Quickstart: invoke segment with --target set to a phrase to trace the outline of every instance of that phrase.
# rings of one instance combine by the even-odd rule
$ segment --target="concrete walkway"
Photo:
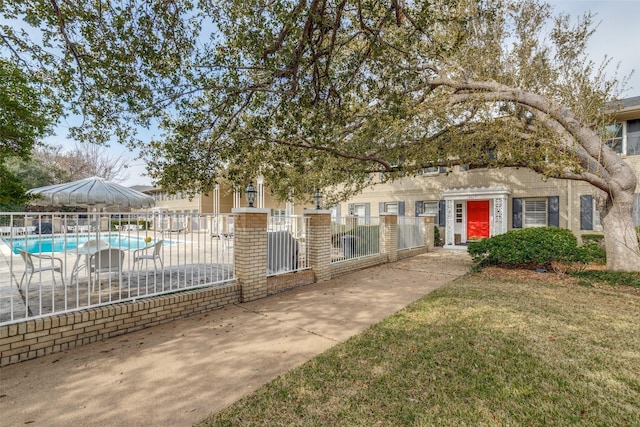
[[[28,424],[44,426],[188,426],[225,407],[269,381],[376,323],[433,290],[469,271],[471,263],[467,253],[438,251],[345,275],[324,283],[307,286],[249,303],[234,305],[203,315],[177,321],[64,352],[0,368],[0,426],[14,426]]]

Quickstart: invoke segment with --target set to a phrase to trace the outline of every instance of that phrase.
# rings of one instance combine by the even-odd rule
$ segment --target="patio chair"
[[[95,281],[93,281],[95,275],[99,283],[100,273],[117,273],[119,278],[119,285],[121,285],[122,279],[122,272],[124,261],[125,252],[122,250],[114,248],[107,248],[99,250],[91,255],[88,262],[89,268],[88,273],[92,291],[94,290]]]
[[[34,234],[53,234],[53,227],[52,223],[48,222],[38,222],[35,226],[34,230]]]
[[[137,249],[133,251],[133,258],[134,266],[139,261],[147,260],[152,260],[154,263],[154,270],[157,270],[156,259],[160,262],[161,267],[163,268],[163,262],[160,254],[163,244],[164,240],[160,239],[162,240],[157,241],[153,246]],[[140,269],[142,268],[140,263]]]
[[[182,225],[184,226],[180,226],[162,229],[160,230],[160,234],[163,236],[168,235],[166,236],[170,237],[171,233],[181,234],[182,233],[186,233],[187,231],[187,225]]]
[[[224,257],[224,256],[228,249],[233,249],[233,233],[221,233],[219,234],[212,234],[211,237],[212,239],[216,239],[220,242],[222,247],[220,253],[220,257]]]
[[[25,270],[18,286],[22,290],[22,284],[26,276],[29,275],[26,287],[28,288],[34,274],[49,271],[51,271],[54,286],[57,285],[55,278],[55,274],[56,272],[60,274],[63,286],[64,286],[64,282],[63,263],[61,259],[53,256],[41,254],[32,254],[21,249],[16,249],[21,256],[25,264]],[[38,263],[34,263],[34,259],[38,259]]]
[[[88,268],[89,264],[89,257],[98,251],[102,249],[108,249],[110,246],[109,242],[103,240],[93,239],[79,245],[76,252],[78,256],[75,262],[71,271],[71,282],[73,285],[73,280],[78,278],[79,271],[84,268]],[[84,262],[80,264],[81,258],[84,258]]]

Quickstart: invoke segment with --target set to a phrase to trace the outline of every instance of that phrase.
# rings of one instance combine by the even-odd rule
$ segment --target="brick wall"
[[[304,271],[294,272],[268,277],[267,280],[267,293],[270,295],[285,290],[294,288],[300,286],[311,284],[316,282],[315,276],[313,270],[302,270]]]
[[[380,254],[378,255],[335,263],[331,264],[331,272],[332,278],[350,272],[377,265],[383,264],[388,262],[387,254]]]
[[[241,301],[245,302],[265,297],[267,293],[267,281],[266,277],[267,265],[267,227],[268,209],[242,208],[232,210],[235,215],[234,230],[234,259],[236,275],[242,285],[241,296]]]
[[[240,284],[229,284],[220,287],[195,290],[145,299],[134,302],[122,303],[30,320],[16,324],[0,326],[0,366],[7,365],[53,353],[168,322],[180,318],[202,313],[240,301]]]
[[[428,252],[427,247],[422,246],[424,247],[421,247],[406,249],[398,251],[397,259],[399,260],[415,256],[424,253]]]
[[[380,216],[380,252],[387,254],[387,262],[395,262],[398,258],[398,225],[397,214],[382,213]]]
[[[322,282],[331,279],[331,273],[330,263],[331,257],[331,211],[311,210],[305,212],[305,216],[309,218],[309,237],[311,244],[309,248],[309,262],[315,273],[315,281]]]

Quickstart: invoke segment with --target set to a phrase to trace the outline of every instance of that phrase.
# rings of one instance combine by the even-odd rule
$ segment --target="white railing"
[[[159,212],[139,213],[0,213],[0,325],[32,318],[195,288],[221,284],[234,280],[233,245],[233,218],[228,215],[171,214]]]
[[[334,219],[331,224],[332,232],[331,238],[332,242],[331,262],[333,263],[359,258],[376,255],[380,254],[380,235],[379,218],[375,217],[359,218],[351,216]]]
[[[267,276],[271,276],[309,269],[311,268],[309,261],[309,248],[310,243],[308,231],[309,218],[294,216],[287,217],[268,217],[267,242]]]
[[[398,250],[408,249],[425,246],[425,239],[421,221],[421,218],[417,217],[398,217]]]

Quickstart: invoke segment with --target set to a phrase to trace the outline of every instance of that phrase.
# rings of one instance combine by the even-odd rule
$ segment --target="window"
[[[341,205],[337,205],[330,208],[331,212],[331,217],[334,222],[340,221],[341,215]]]
[[[350,210],[352,215],[356,215],[358,217],[357,222],[358,225],[368,225],[370,222],[369,216],[370,214],[370,203],[365,203],[363,204],[356,204],[350,205]]]
[[[435,223],[436,225],[440,223],[440,219],[439,216],[440,210],[439,201],[423,201],[422,204],[422,214],[433,215],[435,218]]]
[[[384,206],[384,212],[387,213],[393,213],[397,214],[398,212],[398,203],[396,202],[393,202],[389,203],[385,203]]]
[[[617,153],[623,153],[623,128],[622,123],[616,123],[605,126],[605,137],[607,138],[605,144],[611,148]]]
[[[616,123],[606,126],[604,133],[604,138],[606,138],[605,144],[612,148],[616,153],[630,155],[640,155],[640,119],[635,119],[620,123]]]
[[[348,203],[348,215],[352,216],[354,215],[358,216],[358,223],[363,224],[369,222],[370,213],[371,211],[370,207],[370,203]]]
[[[593,211],[592,215],[593,221],[593,230],[596,231],[602,231],[602,226],[600,220],[600,214],[597,208],[595,203],[593,203]]]
[[[435,174],[439,173],[439,167],[429,167],[427,168],[423,168],[419,174],[422,175]]]
[[[627,121],[626,144],[626,154],[631,155],[640,155],[640,119],[636,119]]]
[[[282,224],[285,222],[286,218],[286,209],[271,209],[271,215],[273,219],[273,224]]]
[[[580,229],[585,230],[602,231],[602,226],[600,220],[600,214],[597,208],[594,200],[592,195],[580,195]]]
[[[530,227],[547,226],[547,199],[529,199],[523,201],[523,225],[525,228]]]

